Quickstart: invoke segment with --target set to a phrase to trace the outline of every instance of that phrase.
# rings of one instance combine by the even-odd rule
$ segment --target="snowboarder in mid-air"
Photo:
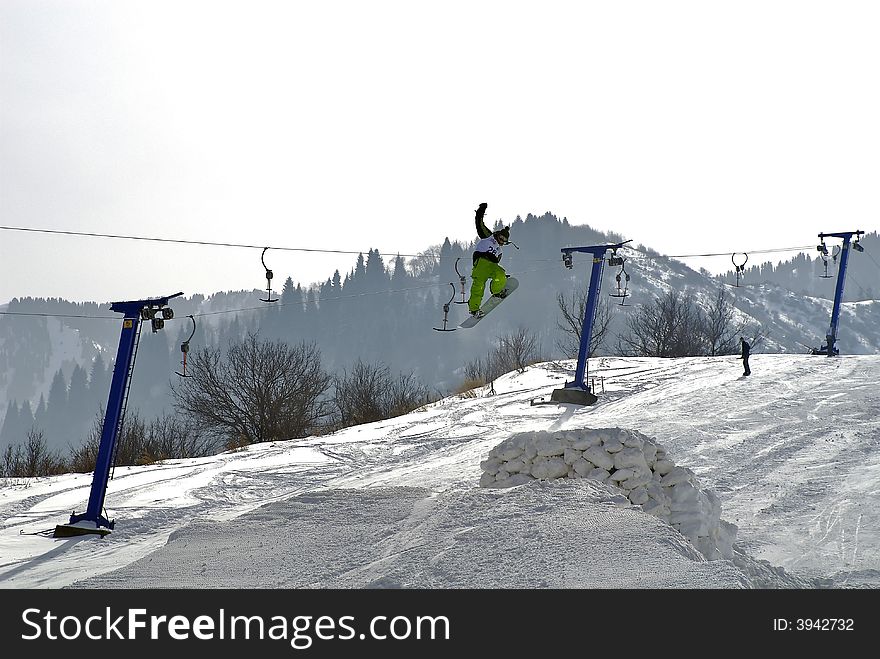
[[[740,339],[741,343],[741,358],[743,362],[744,370],[743,376],[749,376],[751,373],[749,365],[750,345],[741,335]]]
[[[468,304],[470,315],[479,318],[483,313],[480,309],[487,280],[490,281],[490,291],[493,296],[500,298],[506,297],[507,275],[499,263],[502,256],[501,248],[510,242],[510,227],[506,226],[495,232],[490,231],[483,222],[487,204],[483,201],[475,212],[475,222],[477,233],[480,239],[476,245],[473,256],[472,282]]]

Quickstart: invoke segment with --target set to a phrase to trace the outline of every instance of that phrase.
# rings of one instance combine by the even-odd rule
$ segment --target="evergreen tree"
[[[15,401],[10,400],[7,406],[2,427],[0,431],[0,444],[7,446],[13,444],[20,443],[18,424],[18,409]]]
[[[59,369],[56,373],[51,384],[47,402],[46,427],[46,443],[52,450],[67,446],[70,439],[68,417],[68,389],[63,372]]]
[[[142,331],[135,363],[135,369],[131,377],[128,407],[139,409],[142,415],[146,417],[159,416],[171,403],[169,383],[173,371],[170,367],[169,349],[167,331],[161,330],[156,332]]]
[[[112,375],[112,365],[106,364],[102,355],[98,353],[93,361],[89,379],[89,402],[88,407],[92,416],[100,409],[106,407]]]
[[[303,314],[303,306],[302,291],[298,284],[295,288],[292,278],[288,277],[283,286],[281,297],[281,314],[283,326],[281,330],[280,335],[284,340],[302,330]]]
[[[80,438],[86,435],[93,419],[93,411],[90,405],[90,399],[88,390],[86,370],[77,364],[72,372],[68,392],[69,423],[76,436],[74,444],[78,444]]]
[[[320,331],[319,326],[319,312],[317,292],[314,287],[310,287],[305,293],[305,308],[304,312],[305,320],[304,326],[305,334],[308,339],[317,339]]]
[[[34,427],[38,432],[41,431],[45,434],[47,409],[44,396],[41,394],[36,408],[34,411]]]
[[[351,277],[351,294],[360,294],[366,290],[366,269],[364,257],[362,253],[360,253],[357,258],[357,262]]]
[[[34,417],[30,402],[26,400],[22,402],[22,403],[19,409],[19,426],[25,437],[33,430],[34,422]]]
[[[370,292],[387,290],[388,279],[383,260],[381,255],[377,249],[369,249],[364,271],[365,285],[365,290]]]
[[[394,290],[399,290],[407,287],[408,283],[408,277],[405,265],[404,259],[398,254],[394,260],[391,278],[391,288]]]

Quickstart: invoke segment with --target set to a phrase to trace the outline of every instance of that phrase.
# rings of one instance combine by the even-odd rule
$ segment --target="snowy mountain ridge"
[[[559,262],[560,245],[600,244],[621,239],[583,226],[570,226],[549,214],[512,223],[523,248],[505,255],[505,267],[522,282],[516,296],[475,331],[438,332],[449,299],[454,260],[469,260],[470,246],[448,243],[409,266],[412,272],[397,291],[381,278],[380,257],[371,251],[362,281],[346,275],[340,291],[329,281],[305,291],[285,283],[280,304],[259,307],[260,291],[239,291],[179,298],[174,301],[175,318],[158,334],[144,333],[133,384],[132,408],[149,417],[170,411],[169,381],[180,367],[179,345],[191,334],[190,313],[198,319],[191,347],[218,346],[252,332],[293,344],[302,340],[318,342],[327,368],[334,372],[350,367],[356,359],[387,364],[392,371],[412,372],[430,388],[449,393],[462,384],[461,367],[497,347],[499,337],[523,328],[537,336],[541,360],[565,357],[558,349],[560,311],[555,297],[587,290],[590,266],[583,254],[575,254],[571,270]],[[706,310],[722,290],[734,310],[734,324],[754,339],[754,352],[803,354],[822,345],[830,318],[835,279],[821,279],[819,259],[797,258],[786,266],[750,268],[739,283],[729,275],[715,277],[630,242],[622,251],[629,280],[624,306],[616,303],[618,267],[605,266],[600,301],[608,303],[611,321],[607,337],[595,354],[616,354],[616,337],[625,332],[628,318],[672,290],[691,296]],[[47,400],[59,369],[68,383],[77,364],[89,372],[99,354],[104,365],[113,362],[120,327],[111,314],[93,303],[75,304],[58,301],[28,301],[27,312],[74,313],[110,319],[0,317],[0,415],[5,415],[10,401],[27,402],[35,412],[41,395]],[[842,354],[880,354],[880,300],[843,301],[837,341]],[[863,239],[866,251],[852,256],[844,300],[879,289],[880,267],[872,253],[880,244],[873,233]],[[87,392],[90,404],[65,437],[46,432],[51,449],[78,446],[107,396],[106,389]],[[463,306],[448,305],[451,327],[461,319]],[[800,288],[797,293],[773,282],[784,281]],[[22,413],[15,426],[30,426]],[[392,312],[404,305],[409,313],[402,315]],[[24,440],[21,429],[12,434]],[[291,301],[302,295],[302,305]],[[53,408],[47,416],[60,416]]]

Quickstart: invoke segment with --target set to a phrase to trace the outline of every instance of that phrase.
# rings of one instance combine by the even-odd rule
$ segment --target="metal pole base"
[[[98,526],[91,522],[78,522],[70,524],[57,525],[52,537],[60,538],[73,537],[87,535],[100,535],[102,538],[111,532],[110,528]]]
[[[554,390],[551,395],[551,401],[562,403],[569,403],[588,406],[596,403],[599,398],[587,390],[576,388],[564,388]]]

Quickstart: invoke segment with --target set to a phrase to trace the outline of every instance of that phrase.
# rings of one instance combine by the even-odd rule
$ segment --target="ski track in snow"
[[[880,546],[875,542],[860,546],[856,541],[858,527],[877,526],[880,518],[865,496],[879,476],[876,369],[865,369],[870,362],[858,357],[789,359],[775,355],[753,355],[751,378],[720,383],[716,359],[669,360],[664,387],[634,392],[596,411],[606,419],[610,410],[625,426],[636,427],[667,445],[681,463],[690,465],[706,485],[722,497],[723,518],[740,526],[739,541],[751,554],[802,576],[835,578],[838,585],[846,584],[846,573],[880,565]],[[662,397],[663,420],[650,415],[651,405],[659,405]],[[735,358],[723,358],[731,361],[731,370],[742,368]],[[853,485],[860,491],[857,497],[847,495]],[[712,396],[695,396],[702,388]],[[681,369],[690,360],[691,368]]]

